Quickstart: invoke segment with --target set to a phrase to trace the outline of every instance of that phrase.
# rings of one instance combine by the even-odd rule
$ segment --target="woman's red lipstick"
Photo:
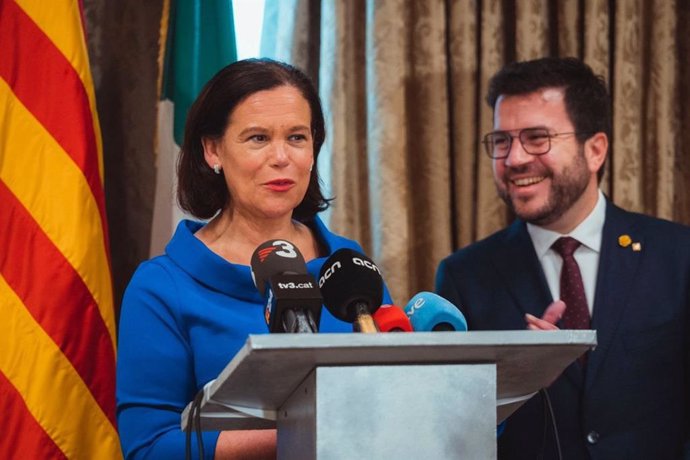
[[[281,192],[287,191],[293,187],[295,183],[292,179],[281,178],[279,179],[275,179],[265,183],[264,185],[272,191]]]

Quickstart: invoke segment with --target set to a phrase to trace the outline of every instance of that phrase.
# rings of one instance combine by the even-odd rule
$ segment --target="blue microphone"
[[[404,310],[410,321],[414,331],[422,332],[439,331],[467,331],[467,323],[465,318],[458,308],[447,300],[431,292],[421,292],[412,297],[405,307]]]

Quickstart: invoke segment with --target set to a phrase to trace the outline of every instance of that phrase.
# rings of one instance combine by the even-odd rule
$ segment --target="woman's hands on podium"
[[[218,439],[215,452],[214,459],[219,460],[229,459],[238,460],[272,460],[276,458],[276,453],[277,433],[275,429],[265,429],[261,430],[250,430],[222,431]]]

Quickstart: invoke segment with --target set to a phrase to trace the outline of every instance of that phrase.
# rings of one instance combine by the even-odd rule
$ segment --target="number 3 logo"
[[[277,240],[272,243],[272,245],[278,247],[282,250],[275,253],[275,254],[286,258],[296,258],[297,254],[293,245],[287,241],[281,240]]]

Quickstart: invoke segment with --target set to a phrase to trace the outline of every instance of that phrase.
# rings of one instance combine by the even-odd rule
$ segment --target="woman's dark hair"
[[[232,201],[223,176],[214,173],[205,160],[202,138],[219,139],[223,136],[231,114],[238,105],[254,93],[283,86],[290,86],[298,89],[310,106],[314,159],[315,164],[325,137],[325,123],[319,96],[309,78],[299,69],[283,62],[263,58],[238,61],[223,68],[206,84],[189,110],[186,123],[183,143],[177,166],[178,181],[177,198],[181,208],[198,218],[207,219],[213,217],[217,211],[226,207]],[[331,201],[323,196],[318,175],[318,168],[314,167],[310,175],[310,182],[304,198],[293,212],[293,218],[304,222],[312,219],[317,213],[326,209]]]
[[[574,126],[579,142],[583,142],[596,133],[603,132],[611,140],[611,104],[606,83],[602,77],[596,75],[590,67],[579,59],[572,58],[546,57],[534,60],[510,63],[493,76],[490,81],[486,101],[495,110],[496,102],[501,95],[525,95],[548,87],[561,87],[565,89],[565,108]],[[600,180],[604,170],[603,164],[598,173]]]

